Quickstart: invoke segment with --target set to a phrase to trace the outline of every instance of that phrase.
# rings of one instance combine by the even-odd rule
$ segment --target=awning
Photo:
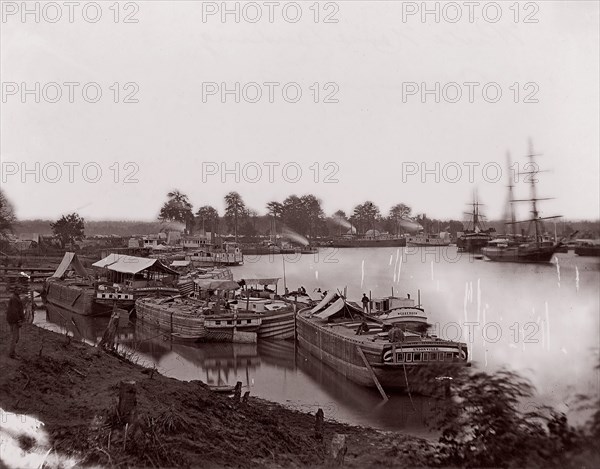
[[[186,267],[190,265],[191,261],[187,260],[175,260],[169,265],[172,267]]]
[[[277,285],[278,282],[280,278],[278,277],[276,278],[245,278],[241,279],[245,282],[246,285],[264,285],[262,286],[271,285]]]
[[[214,279],[195,279],[194,282],[199,288],[209,290],[236,290],[240,288],[240,285],[236,282],[232,280]]]
[[[331,291],[327,293],[327,294],[311,311],[312,315],[313,314],[317,312],[323,308],[337,295],[337,291]]]
[[[330,317],[338,312],[344,308],[345,304],[345,302],[343,298],[339,298],[339,299],[326,309],[320,313],[314,316],[322,319],[326,319]]]
[[[135,274],[146,270],[175,275],[179,275],[179,273],[166,266],[158,259],[137,257],[112,253],[108,256],[93,264],[94,267],[105,268],[112,271],[123,273]]]
[[[89,275],[86,269],[81,263],[78,258],[76,254],[72,252],[66,252],[63,257],[61,262],[52,276],[54,278],[62,278],[67,271],[71,268],[79,275],[83,277],[88,277]]]

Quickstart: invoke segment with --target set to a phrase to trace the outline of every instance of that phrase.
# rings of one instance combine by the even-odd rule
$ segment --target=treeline
[[[322,201],[312,194],[299,196],[291,195],[280,201],[269,201],[264,208],[266,215],[260,215],[258,211],[247,206],[239,192],[230,192],[224,198],[225,211],[221,216],[215,207],[208,205],[201,206],[195,210],[187,195],[177,190],[167,193],[167,200],[161,208],[158,219],[162,221],[179,222],[185,225],[187,232],[192,233],[199,230],[233,234],[235,236],[253,237],[259,235],[273,235],[290,230],[309,239],[325,236],[335,236],[347,233],[365,234],[370,232],[385,232],[395,234],[422,229],[433,231],[447,230],[454,233],[463,229],[462,223],[458,221],[431,220],[424,215],[412,216],[412,208],[402,203],[395,204],[387,214],[382,214],[378,206],[370,201],[356,205],[351,213],[346,214],[342,209],[327,217],[322,208]]]

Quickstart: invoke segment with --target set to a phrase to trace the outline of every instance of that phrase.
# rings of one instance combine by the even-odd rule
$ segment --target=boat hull
[[[487,246],[488,242],[492,239],[488,236],[478,237],[474,237],[467,236],[465,237],[461,237],[457,239],[457,247],[460,251],[464,252],[475,253],[480,253],[483,248]]]
[[[295,315],[293,309],[287,309],[283,311],[269,313],[261,316],[261,325],[258,331],[258,338],[262,340],[279,340],[292,339],[294,336],[295,325],[294,324],[294,317]]]
[[[600,247],[598,246],[577,246],[574,251],[576,255],[581,256],[599,257],[600,255]]]
[[[352,240],[348,240],[340,239],[334,240],[328,245],[332,247],[343,248],[361,248],[384,247],[402,247],[406,246],[406,239],[402,238],[396,239],[372,239]]]
[[[205,339],[207,335],[207,331],[204,324],[205,318],[204,314],[197,314],[194,308],[170,304],[160,304],[147,298],[143,298],[136,301],[136,315],[137,319],[146,325],[151,326],[172,334],[187,337],[195,337],[198,342]]]
[[[481,250],[482,254],[490,260],[500,262],[513,262],[536,263],[541,263],[550,262],[557,249],[556,246],[529,248],[524,248],[516,246],[511,246],[502,248],[494,247],[486,247]]]
[[[113,305],[96,301],[96,294],[93,288],[82,286],[65,284],[61,281],[53,281],[48,283],[45,297],[45,301],[48,303],[71,312],[85,316],[110,316],[113,309]]]
[[[386,362],[383,356],[388,356],[390,352],[390,345],[385,346],[381,343],[360,341],[347,337],[343,337],[324,327],[319,326],[299,313],[297,317],[297,333],[299,346],[348,379],[362,386],[372,387],[376,386],[370,373],[361,356],[361,351],[369,363],[382,388],[391,389],[407,390],[424,394],[432,394],[439,386],[438,377],[452,375],[466,364],[466,355],[463,361],[457,363],[435,364]]]

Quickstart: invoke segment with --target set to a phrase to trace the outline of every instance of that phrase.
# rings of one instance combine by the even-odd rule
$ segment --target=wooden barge
[[[336,295],[325,304],[299,310],[297,317],[298,345],[347,378],[361,385],[370,387],[380,385],[384,388],[395,388],[425,393],[438,386],[440,378],[451,376],[461,367],[467,365],[467,346],[463,343],[448,341],[435,337],[399,329],[384,321],[379,321],[362,313],[360,309],[347,302],[342,296]]]

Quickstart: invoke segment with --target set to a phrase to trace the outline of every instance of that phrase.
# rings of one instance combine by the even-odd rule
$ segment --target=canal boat
[[[91,265],[95,268],[96,302],[107,305],[117,304],[120,308],[132,310],[137,299],[146,296],[170,296],[179,293],[177,284],[179,277],[179,272],[168,267],[159,260],[154,258],[147,258],[132,256],[116,253],[112,253]]]
[[[313,308],[306,308],[299,311],[297,317],[297,333],[299,346],[313,355],[348,379],[364,386],[383,388],[397,388],[415,392],[430,393],[439,383],[438,378],[451,376],[462,367],[467,365],[468,351],[465,343],[444,340],[437,337],[411,331],[408,327],[403,331],[380,319],[363,314],[362,310],[348,302],[340,293],[326,296],[325,300]]]
[[[53,274],[46,281],[43,288],[42,297],[47,303],[71,312],[86,316],[110,316],[113,308],[113,304],[108,304],[97,300],[97,291],[92,278],[75,253],[71,252],[66,252],[61,262]]]
[[[221,296],[240,287],[238,283],[228,279],[194,279],[193,291],[187,295],[181,294],[164,298],[156,297],[144,297],[136,300],[136,314],[137,320],[148,326],[157,328],[172,335],[173,339],[179,340],[182,336],[188,341],[198,342],[203,341],[218,340],[219,336],[216,329],[213,334],[209,334],[205,324],[206,316],[231,313],[223,310]]]
[[[239,283],[244,286],[230,306],[237,311],[243,313],[253,313],[262,320],[258,332],[258,339],[264,339],[279,340],[290,339],[294,337],[294,327],[295,305],[289,301],[283,299],[277,294],[279,278],[242,278]]]

